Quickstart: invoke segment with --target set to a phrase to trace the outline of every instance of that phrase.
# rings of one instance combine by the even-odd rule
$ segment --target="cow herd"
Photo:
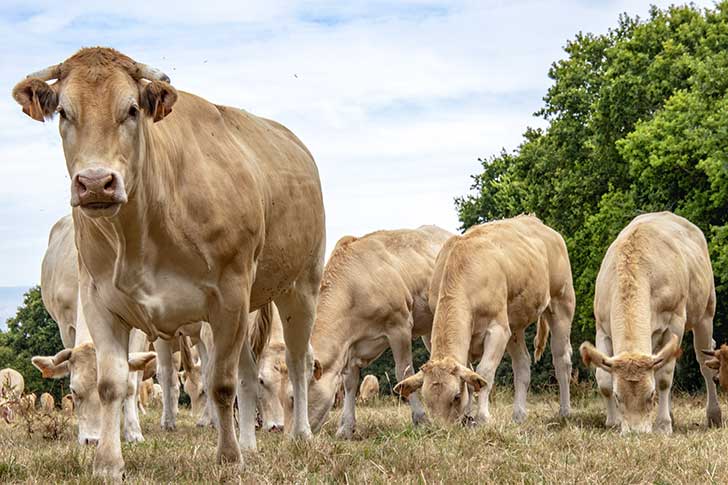
[[[306,439],[322,427],[343,386],[343,410],[336,436],[350,439],[356,427],[355,408],[360,371],[391,348],[398,382],[394,389],[410,403],[413,424],[485,423],[490,419],[489,398],[496,370],[506,350],[512,359],[514,384],[513,421],[525,419],[531,359],[525,337],[527,327],[535,322],[534,359],[540,359],[549,338],[559,393],[559,415],[570,415],[571,324],[576,304],[568,252],[562,236],[530,214],[486,223],[455,236],[435,226],[379,231],[364,236],[340,238],[324,267],[325,217],[317,168],[309,151],[298,138],[280,124],[176,90],[165,74],[109,48],[86,48],[61,63],[33,73],[16,85],[12,94],[27,115],[40,122],[59,114],[59,129],[71,184],[72,213],[53,226],[42,268],[42,301],[58,325],[65,349],[52,356],[35,356],[32,363],[48,378],[70,377],[71,403],[77,417],[79,442],[96,444],[94,474],[111,478],[122,477],[121,424],[125,441],[143,441],[138,412],[155,389],[148,378],[156,373],[162,404],[161,427],[175,429],[180,375],[198,425],[218,428],[217,458],[222,462],[240,462],[242,449],[255,449],[257,415],[266,430],[286,430],[292,437]],[[670,394],[675,363],[685,331],[693,330],[696,354],[707,389],[706,415],[710,426],[722,423],[714,378],[728,385],[728,347],[715,351],[711,328],[716,306],[713,274],[704,236],[696,226],[671,212],[638,215],[611,244],[598,275],[595,295],[596,347],[586,341],[579,350],[585,363],[593,366],[607,409],[606,424],[627,431],[650,431],[656,406],[655,430],[671,433]],[[429,361],[414,373],[411,340],[421,338],[430,353]],[[379,385],[368,377],[362,386],[361,399],[376,393]],[[239,420],[236,438],[233,409],[236,403]]]

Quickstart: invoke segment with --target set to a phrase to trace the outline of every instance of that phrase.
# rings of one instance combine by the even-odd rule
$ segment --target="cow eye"
[[[65,110],[61,107],[59,107],[57,111],[59,115],[62,119],[67,120],[67,116]]]
[[[138,114],[138,109],[135,105],[131,105],[129,109],[128,116],[130,118],[136,118]]]
[[[262,386],[266,385],[265,384],[263,379],[261,378],[259,378],[259,384]]]
[[[453,402],[456,403],[460,402],[461,398],[461,393],[457,393],[453,398]]]

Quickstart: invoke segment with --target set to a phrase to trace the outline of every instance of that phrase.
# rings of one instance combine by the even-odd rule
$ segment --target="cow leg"
[[[127,394],[123,404],[124,418],[124,437],[126,442],[142,442],[144,441],[137,411],[138,391],[138,384],[142,372],[129,372],[127,390]]]
[[[531,360],[525,341],[524,329],[520,329],[511,337],[507,345],[507,350],[512,360],[515,394],[512,418],[514,422],[519,423],[524,421],[527,413],[526,408],[526,402],[528,389],[530,382],[531,372],[530,368]]]
[[[196,345],[201,363],[201,376],[203,388],[207,397],[202,415],[198,419],[195,426],[202,427],[206,427],[213,424],[214,414],[212,410],[212,403],[210,398],[209,400],[209,378],[208,374],[209,366],[209,352],[205,343],[201,339]]]
[[[138,411],[143,415],[147,414],[145,407],[142,401],[141,394],[142,384],[143,372],[137,372],[136,387],[137,391],[136,392],[136,402],[138,407]]]
[[[571,327],[574,311],[574,299],[572,290],[572,296],[565,301],[559,300],[553,300],[545,315],[551,332],[551,345],[552,359],[559,388],[560,400],[559,416],[564,417],[569,416],[571,411],[570,402],[570,383],[572,368],[572,348],[570,342]]]
[[[716,386],[713,378],[715,371],[708,368],[705,364],[707,357],[700,351],[704,349],[714,349],[715,343],[712,338],[713,330],[713,319],[712,315],[702,320],[699,324],[695,326],[693,331],[694,339],[694,349],[696,357],[700,367],[700,370],[705,382],[707,395],[706,412],[706,417],[708,426],[713,427],[720,427],[722,424],[722,416],[720,407],[718,401]]]
[[[356,396],[360,378],[360,368],[354,364],[350,364],[344,375],[344,381],[345,395],[344,399],[343,412],[340,420],[339,427],[336,434],[337,438],[349,439],[353,438],[356,423],[355,410]]]
[[[101,429],[93,466],[93,474],[106,479],[120,480],[123,474],[124,464],[121,450],[120,423],[122,402],[127,394],[129,335],[129,330],[109,312],[98,304],[98,295],[85,284],[82,277],[81,290],[86,296],[82,306],[91,336],[95,344],[97,364],[97,385],[101,406]]]
[[[256,450],[256,436],[255,436],[258,387],[258,369],[247,338],[246,337],[241,351],[239,365],[238,405],[239,415],[239,443],[242,450]]]
[[[411,343],[411,335],[398,333],[387,337],[394,357],[397,382],[401,382],[405,378],[414,374]],[[411,408],[412,416],[412,420],[414,425],[424,424],[428,422],[425,410],[419,398],[419,392],[414,392],[407,397]]]
[[[157,339],[154,343],[154,347],[157,354],[157,375],[162,391],[162,413],[160,425],[162,429],[171,431],[176,429],[176,419],[178,412],[179,392],[179,386],[178,369],[174,367],[172,355],[173,353],[172,343],[162,339]]]
[[[282,319],[286,352],[286,362],[293,393],[293,423],[291,432],[292,436],[310,440],[312,434],[308,417],[308,384],[313,375],[314,367],[314,360],[309,343],[315,315],[323,263],[322,261],[298,280],[293,288],[279,296],[275,301]]]
[[[505,315],[491,322],[485,336],[483,355],[477,367],[477,372],[486,381],[486,385],[481,389],[478,395],[478,411],[475,424],[485,423],[490,420],[489,403],[489,395],[493,386],[495,373],[498,366],[501,361],[511,335],[508,320]]]
[[[605,425],[608,427],[614,427],[619,425],[620,419],[613,391],[613,383],[611,373],[605,371],[598,367],[595,374],[599,389],[605,400],[607,411],[607,416]],[[606,355],[612,356],[613,354],[611,339],[597,328],[596,337],[596,345],[597,349]]]

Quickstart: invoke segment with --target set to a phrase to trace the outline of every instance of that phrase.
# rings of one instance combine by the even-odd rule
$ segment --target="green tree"
[[[47,312],[41,299],[41,288],[37,286],[29,289],[25,294],[23,306],[19,307],[17,314],[7,320],[7,332],[0,332],[0,368],[11,367],[23,375],[25,382],[25,392],[35,392],[37,396],[44,392],[48,392],[54,395],[56,402],[60,402],[63,391],[68,389],[67,379],[55,380],[42,378],[41,373],[31,364],[31,357],[38,355],[53,355],[64,348],[57,325]]]

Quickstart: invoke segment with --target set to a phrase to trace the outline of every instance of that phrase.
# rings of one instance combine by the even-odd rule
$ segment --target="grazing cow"
[[[94,444],[99,439],[101,403],[97,390],[96,351],[90,336],[83,311],[78,311],[78,255],[75,248],[73,222],[69,215],[58,221],[51,230],[48,247],[42,263],[41,290],[43,302],[51,317],[57,322],[65,349],[54,356],[34,356],[31,362],[48,378],[61,378],[70,375],[70,386],[78,419],[78,439],[81,444]],[[137,372],[130,372],[124,392],[124,435],[126,442],[144,441],[136,408]],[[141,370],[149,360],[154,359],[154,353],[143,352],[146,347],[145,337],[139,330],[133,330],[127,363],[132,371]]]
[[[379,395],[379,382],[376,376],[370,374],[365,376],[363,380],[359,389],[359,398],[360,402],[365,403],[374,399]]]
[[[19,399],[21,397],[24,390],[24,380],[22,375],[17,371],[11,368],[6,368],[1,370],[0,371],[0,398],[7,400]]]
[[[234,108],[218,105],[172,87],[167,76],[110,48],[85,48],[59,64],[32,74],[15,86],[13,96],[31,118],[41,121],[59,112],[63,147],[71,183],[71,201],[80,266],[81,306],[97,351],[102,430],[94,462],[94,475],[121,478],[124,466],[119,437],[119,412],[126,392],[129,327],[141,328],[150,338],[174,339],[181,326],[204,320],[210,323],[215,344],[210,359],[210,389],[219,420],[217,462],[240,462],[242,448],[254,450],[258,373],[246,338],[249,312],[275,300],[284,324],[288,368],[295,397],[294,436],[311,437],[307,414],[307,386],[314,367],[308,341],[315,314],[325,248],[324,208],[316,162],[301,141],[282,125]],[[240,440],[236,440],[233,422],[233,403],[238,386]]]
[[[409,229],[373,232],[360,238],[345,236],[338,241],[325,268],[311,343],[319,370],[309,389],[309,411],[312,428],[317,431],[323,424],[343,379],[345,392],[343,412],[336,435],[347,439],[352,437],[355,429],[355,402],[360,379],[360,370],[375,360],[388,348],[392,349],[398,378],[402,379],[413,372],[411,341],[419,336],[428,341],[433,317],[428,304],[428,293],[437,253],[451,234],[437,226],[423,226],[413,230]],[[410,400],[413,422],[417,424],[423,421],[425,412],[417,396],[413,395]],[[288,394],[283,403],[286,414],[290,415],[292,395]]]
[[[287,392],[288,378],[285,356],[285,345],[283,335],[283,329],[277,309],[273,305],[270,334],[268,342],[262,351],[258,360],[259,393],[258,408],[262,422],[262,428],[267,431],[275,432],[284,431],[284,410],[282,404]]]
[[[607,426],[621,425],[621,431],[652,432],[652,417],[657,394],[659,402],[655,424],[657,432],[672,433],[671,404],[670,396],[676,357],[685,331],[693,331],[695,354],[705,381],[708,396],[706,410],[708,425],[721,425],[721,415],[712,372],[706,364],[707,358],[699,350],[713,348],[712,331],[716,303],[713,274],[706,241],[700,229],[685,219],[669,212],[640,215],[622,230],[605,255],[596,282],[594,305],[596,321],[596,348],[586,341],[579,350],[586,365],[594,364],[599,388],[607,403]]]
[[[155,406],[158,406],[162,404],[162,397],[163,393],[161,385],[157,383],[152,383],[152,389],[150,395],[150,403]]]
[[[706,366],[719,372],[713,377],[715,384],[720,386],[724,391],[728,391],[728,346],[724,344],[718,349],[714,350],[706,349],[702,349],[702,353],[711,358],[705,361]]]
[[[53,396],[46,392],[41,394],[40,399],[40,409],[46,413],[50,413],[54,410],[55,406],[55,401]]]
[[[440,422],[456,422],[464,417],[472,403],[472,390],[480,391],[475,424],[487,421],[490,417],[488,401],[496,370],[506,349],[510,355],[513,366],[515,394],[513,420],[520,423],[526,417],[526,399],[530,378],[530,358],[525,339],[525,329],[533,322],[538,322],[534,346],[535,360],[539,360],[544,350],[549,329],[552,333],[551,344],[554,365],[560,391],[560,415],[567,416],[570,412],[569,381],[571,373],[571,348],[569,340],[575,301],[569,258],[563,238],[535,217],[524,215],[515,218],[491,222],[473,227],[460,236],[454,236],[445,244],[438,257],[430,291],[430,304],[435,312],[433,327],[431,357],[418,373],[400,382],[394,389],[406,396],[421,387],[423,398],[431,414]],[[467,365],[478,360],[477,372],[470,370]]]
[[[74,406],[73,397],[69,394],[63,396],[61,404],[62,411],[66,414],[71,415],[73,414]]]

